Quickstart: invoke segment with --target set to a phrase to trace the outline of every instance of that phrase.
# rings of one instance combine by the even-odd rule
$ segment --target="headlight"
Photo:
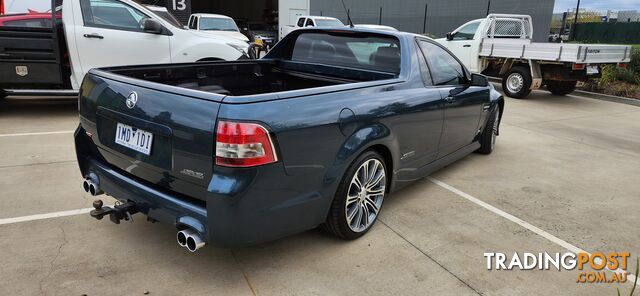
[[[231,43],[228,43],[226,44],[233,48],[237,50],[244,55],[248,55],[248,45],[243,45]]]

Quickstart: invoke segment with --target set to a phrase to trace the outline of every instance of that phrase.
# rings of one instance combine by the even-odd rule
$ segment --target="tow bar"
[[[103,200],[96,200],[92,203],[95,210],[90,211],[90,215],[98,220],[102,220],[105,215],[109,215],[110,221],[116,224],[120,224],[120,220],[124,220],[129,222],[133,222],[132,215],[139,212],[134,202],[119,203],[118,201],[113,208],[107,206],[103,206]]]

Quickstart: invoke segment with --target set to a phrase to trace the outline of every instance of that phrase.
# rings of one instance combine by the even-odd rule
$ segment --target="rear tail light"
[[[584,70],[586,65],[584,64],[578,63],[574,63],[572,66],[572,70]]]
[[[627,63],[623,62],[619,62],[618,64],[617,62],[617,68],[622,69],[626,69],[627,67]]]
[[[216,134],[216,165],[231,167],[249,167],[262,165],[276,162],[277,158],[273,144],[269,134],[266,128],[260,124],[223,121],[219,121]]]

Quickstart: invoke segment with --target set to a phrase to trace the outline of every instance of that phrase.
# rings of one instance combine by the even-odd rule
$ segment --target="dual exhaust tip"
[[[198,232],[192,229],[186,229],[178,232],[177,235],[177,241],[180,246],[185,247],[191,252],[195,252],[206,245],[205,241],[201,237]]]
[[[100,195],[104,193],[100,188],[99,185],[99,181],[98,176],[92,173],[88,175],[88,176],[83,182],[82,186],[85,192],[86,192],[94,196]]]
[[[194,252],[205,246],[205,242],[202,238],[198,232],[193,229],[188,228],[180,231],[177,234],[177,239],[179,246],[186,247],[189,251]],[[94,196],[100,195],[104,193],[100,188],[98,176],[91,172],[85,179],[82,184],[84,191]]]

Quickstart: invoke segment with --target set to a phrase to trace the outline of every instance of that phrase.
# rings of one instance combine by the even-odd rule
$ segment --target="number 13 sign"
[[[187,7],[186,0],[172,0],[173,5],[172,7],[174,11],[184,11]]]

